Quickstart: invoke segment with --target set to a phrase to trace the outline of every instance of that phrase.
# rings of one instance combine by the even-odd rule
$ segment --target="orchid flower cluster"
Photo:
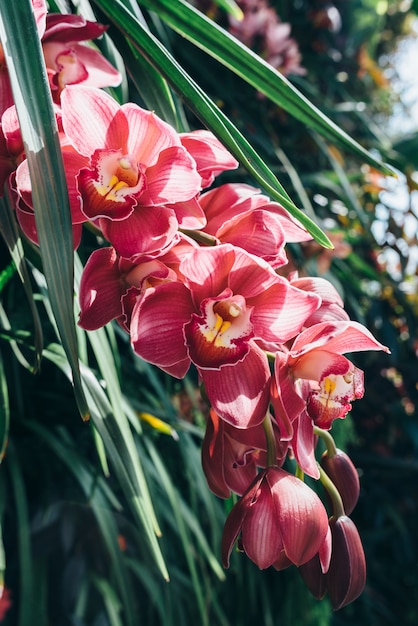
[[[180,380],[193,364],[210,407],[202,450],[202,463],[209,487],[219,498],[239,497],[226,520],[222,545],[222,561],[227,568],[235,542],[259,568],[297,566],[309,589],[320,599],[327,591],[336,610],[359,596],[365,584],[365,558],[358,532],[349,516],[359,495],[358,473],[347,455],[336,447],[329,432],[335,419],[347,417],[352,402],[364,394],[363,373],[344,354],[351,351],[386,350],[363,325],[349,319],[337,290],[323,278],[302,277],[287,269],[286,243],[306,242],[312,237],[284,208],[247,183],[215,183],[218,174],[238,167],[237,161],[208,130],[179,133],[152,112],[131,103],[121,105],[100,88],[117,84],[121,77],[100,55],[80,42],[103,33],[103,28],[75,16],[45,15],[43,2],[34,3],[54,100],[70,201],[75,249],[80,244],[83,225],[88,223],[105,243],[94,250],[85,265],[79,289],[80,327],[95,330],[114,320],[128,333],[134,354]],[[0,169],[3,182],[8,182],[16,198],[16,215],[24,235],[37,244],[30,178],[14,106],[3,99]],[[322,483],[327,495],[326,505],[304,479],[305,475]],[[319,437],[328,447],[318,464],[315,453]],[[289,471],[289,459],[297,466],[296,474]]]

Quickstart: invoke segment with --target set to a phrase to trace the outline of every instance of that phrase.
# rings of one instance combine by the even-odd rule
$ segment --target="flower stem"
[[[267,467],[277,466],[277,454],[276,445],[273,428],[272,422],[268,413],[263,420],[263,427],[265,434],[266,438],[267,450]]]
[[[338,490],[334,484],[326,473],[318,463],[318,467],[320,474],[320,480],[322,484],[326,490],[330,498],[332,503],[333,513],[333,517],[336,518],[343,516],[345,513],[343,502],[340,494]]]
[[[214,237],[208,234],[201,231],[188,230],[184,229],[179,229],[182,233],[186,235],[200,244],[210,246],[214,246],[219,244],[218,240]]]
[[[318,427],[314,425],[314,434],[322,438],[326,446],[328,455],[329,458],[333,458],[337,453],[337,448],[335,442],[333,438],[329,432]]]

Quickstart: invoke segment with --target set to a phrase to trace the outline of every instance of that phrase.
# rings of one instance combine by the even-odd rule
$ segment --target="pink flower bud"
[[[326,575],[326,583],[333,609],[337,610],[354,601],[363,591],[366,580],[366,565],[364,551],[357,528],[350,518],[344,515],[336,519],[331,519],[330,524],[332,536],[332,555],[329,569]]]
[[[337,449],[337,453],[333,456],[330,456],[327,451],[323,454],[320,462],[322,467],[334,484],[339,492],[343,502],[345,512],[348,516],[352,512],[358,500],[360,489],[359,477],[356,469],[348,455],[341,450]]]

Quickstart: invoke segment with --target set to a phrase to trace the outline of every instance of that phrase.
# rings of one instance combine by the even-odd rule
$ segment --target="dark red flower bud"
[[[348,515],[352,512],[358,500],[360,489],[359,477],[356,468],[347,454],[341,450],[337,449],[337,453],[333,456],[329,456],[328,451],[323,454],[320,463],[324,470],[336,487],[342,498],[345,513]]]
[[[325,576],[327,588],[333,609],[337,610],[354,601],[363,591],[366,580],[366,565],[364,551],[358,531],[352,520],[345,515],[329,521],[332,535],[332,552],[329,570]]]

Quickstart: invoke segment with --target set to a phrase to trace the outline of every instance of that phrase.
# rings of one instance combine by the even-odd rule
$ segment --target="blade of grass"
[[[37,231],[42,258],[43,268],[47,282],[51,304],[63,346],[71,367],[76,400],[82,419],[88,418],[88,409],[82,388],[78,362],[77,344],[73,312],[73,238],[68,195],[59,142],[58,131],[41,46],[30,0],[19,0],[19,2],[0,2],[0,34],[18,116],[32,183],[32,195]]]

